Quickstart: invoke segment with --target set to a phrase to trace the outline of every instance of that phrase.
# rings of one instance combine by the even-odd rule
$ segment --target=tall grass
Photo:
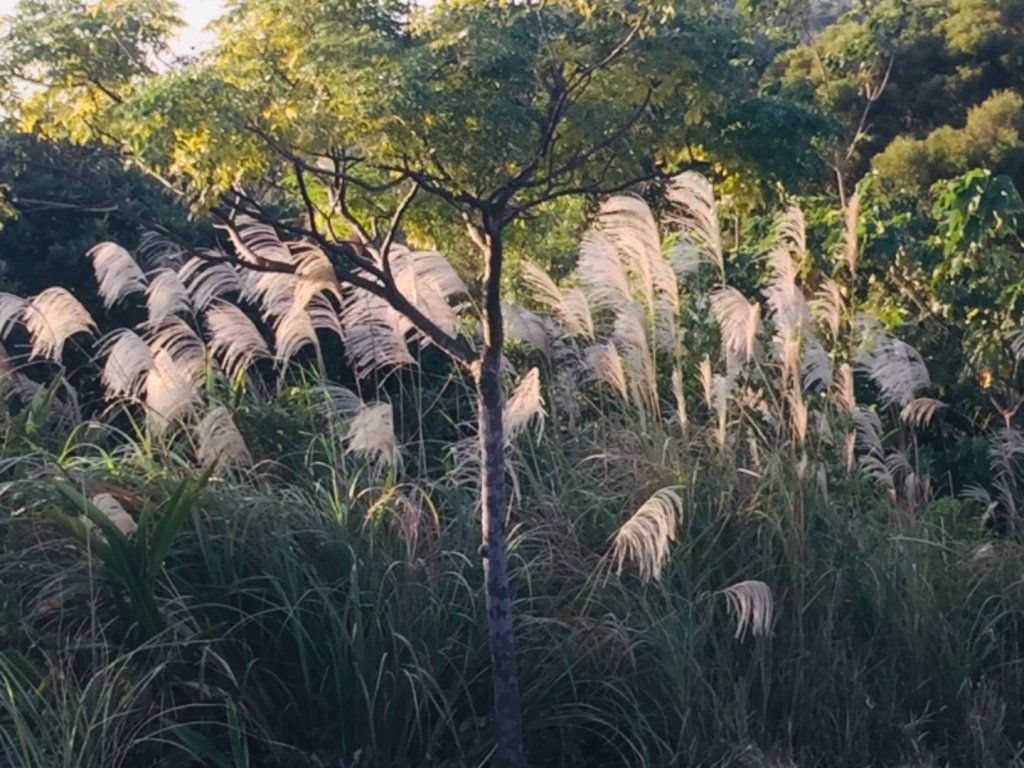
[[[842,302],[852,243],[832,261],[808,254],[799,211],[787,210],[763,259],[759,298],[731,285],[709,184],[691,175],[674,182],[663,226],[637,197],[610,199],[582,247],[579,270],[559,286],[534,264],[523,268],[535,303],[511,310],[508,400],[511,547],[527,747],[536,766],[1024,766],[1024,600],[1019,537],[987,535],[973,505],[1013,518],[1020,442],[1012,424],[993,442],[994,486],[970,490],[971,501],[935,496],[914,431],[944,415],[920,355]],[[0,489],[0,763],[21,766],[485,766],[491,745],[488,658],[477,544],[471,390],[458,375],[430,370],[429,351],[407,344],[405,330],[361,295],[336,295],[312,250],[242,227],[239,253],[301,261],[300,277],[278,281],[185,259],[118,271],[130,254],[109,246],[93,254],[106,301],[146,301],[149,325],[107,334],[97,347],[102,401],[80,403],[65,348],[84,346],[92,325],[61,295],[28,302],[0,296],[7,344]],[[405,278],[439,322],[473,324],[447,300],[464,289],[436,254],[403,253]],[[341,385],[323,379],[329,337],[340,329],[352,365],[366,377]],[[71,319],[43,326],[28,317],[43,304]],[[15,355],[21,342],[48,364]]]

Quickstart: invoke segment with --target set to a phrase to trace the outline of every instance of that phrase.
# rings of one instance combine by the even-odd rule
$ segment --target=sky
[[[195,47],[202,47],[209,42],[209,36],[203,34],[203,30],[209,22],[218,16],[222,7],[222,0],[177,0],[181,10],[181,15],[187,25],[173,45],[175,52],[180,53],[187,53]],[[0,0],[0,17],[12,13],[18,0]]]

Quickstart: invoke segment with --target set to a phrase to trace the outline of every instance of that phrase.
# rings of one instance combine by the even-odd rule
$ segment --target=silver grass
[[[160,269],[151,275],[149,284],[146,290],[146,298],[148,314],[148,323],[154,325],[161,325],[167,318],[180,313],[187,313],[191,311],[192,305],[190,294],[176,271],[169,269]]]
[[[780,366],[783,386],[787,388],[796,388],[800,387],[799,378],[801,367],[801,341],[799,333],[794,330],[777,332],[773,337],[773,347]]]
[[[829,388],[833,380],[833,374],[832,361],[827,351],[815,337],[809,334],[803,338],[800,364],[802,384],[805,393]]]
[[[711,183],[703,176],[694,172],[686,172],[675,177],[670,181],[667,194],[672,209],[668,219],[693,244],[701,260],[715,265],[724,278],[723,252],[715,198]]]
[[[589,301],[595,307],[616,310],[632,302],[633,292],[626,270],[619,252],[603,232],[591,230],[583,236],[579,249],[579,257],[575,273]]]
[[[154,364],[153,355],[147,343],[133,331],[126,329],[120,329],[108,335],[99,345],[99,356],[105,358],[101,379],[109,399],[140,397],[145,383],[145,376]]]
[[[807,404],[798,388],[791,388],[786,393],[786,398],[790,430],[793,439],[799,444],[803,444],[806,440],[808,421],[808,409]]]
[[[989,490],[976,484],[972,484],[963,489],[959,495],[963,499],[976,502],[982,505],[984,509],[983,518],[990,518],[1000,506],[1000,502],[993,498]]]
[[[505,439],[507,443],[512,441],[516,436],[532,426],[537,440],[541,439],[544,430],[546,414],[540,384],[539,369],[534,366],[522,379],[506,402],[504,414]]]
[[[684,279],[697,272],[706,261],[702,257],[701,251],[688,234],[677,234],[671,240],[666,252],[666,258],[670,268],[678,279]]]
[[[294,264],[295,260],[287,245],[281,241],[275,229],[248,216],[242,215],[235,220],[232,226],[224,227],[239,257],[243,260],[255,263],[270,261],[286,264]]]
[[[318,330],[331,332],[340,339],[344,340],[344,331],[341,324],[341,320],[335,307],[327,296],[321,293],[313,296],[306,305],[305,310],[314,328]]]
[[[547,360],[551,360],[551,334],[545,319],[535,313],[518,306],[505,305],[502,310],[506,326],[506,332],[510,339],[525,346],[529,350],[541,353]]]
[[[451,299],[457,296],[468,294],[468,290],[463,280],[443,255],[435,251],[410,251],[405,259],[415,273],[420,290],[428,289],[432,292],[445,299]]]
[[[540,267],[528,261],[523,261],[520,266],[522,278],[532,293],[532,297],[556,316],[563,327],[568,333],[588,339],[592,339],[594,335],[594,324],[586,295],[578,287],[562,292],[547,273]]]
[[[238,272],[230,264],[214,263],[195,257],[185,263],[178,271],[178,276],[181,282],[187,289],[193,304],[198,311],[202,311],[215,299],[231,294],[243,294],[243,284]],[[158,322],[163,318],[159,318],[154,321]]]
[[[676,537],[676,531],[682,520],[683,502],[678,493],[669,487],[657,491],[626,520],[614,535],[609,555],[618,575],[621,575],[627,563],[635,564],[642,582],[647,583],[653,580],[659,580],[669,555],[670,546]]]
[[[296,304],[296,297],[299,280],[295,275],[282,273],[250,271],[241,272],[242,292],[240,296],[243,301],[257,306],[264,321],[271,325],[278,318],[288,313]]]
[[[247,467],[252,464],[252,459],[243,438],[227,408],[218,404],[198,424],[195,431],[196,443],[196,456],[201,466],[209,466],[215,462],[222,466]]]
[[[152,368],[147,372],[145,390],[149,424],[155,434],[160,435],[164,433],[172,422],[190,413],[194,406],[197,396],[194,379],[181,369],[169,353],[164,349],[158,349],[154,352]]]
[[[1001,427],[994,430],[990,436],[990,455],[992,470],[995,475],[1015,476],[1017,468],[1017,459],[1024,455],[1024,435],[1014,427]]]
[[[845,224],[844,255],[851,275],[856,275],[858,263],[858,235],[857,230],[859,211],[859,196],[856,192],[848,201],[845,212]]]
[[[304,308],[295,303],[287,312],[277,318],[274,327],[275,338],[274,343],[277,363],[284,363],[291,359],[300,351],[307,346],[311,345],[319,350],[319,344],[315,328],[309,315]]]
[[[857,435],[855,430],[848,430],[844,433],[843,446],[844,465],[848,473],[851,472],[855,464]]]
[[[1024,329],[1020,329],[1012,333],[1009,338],[1011,349],[1016,359],[1020,360],[1024,359]],[[0,316],[0,335],[2,335],[3,325],[2,316]],[[0,295],[0,302],[2,302],[2,295]]]
[[[931,422],[938,412],[946,407],[945,403],[937,399],[928,397],[915,397],[900,411],[900,420],[921,428]]]
[[[657,351],[675,355],[679,352],[679,326],[677,314],[677,307],[660,295],[655,299],[654,320],[654,346]]]
[[[714,374],[711,381],[711,392],[710,405],[716,417],[716,430],[715,435],[718,446],[723,450],[726,446],[728,435],[727,429],[728,423],[728,406],[734,383],[733,377]]]
[[[714,375],[711,361],[709,357],[705,356],[701,361],[699,365],[698,372],[700,382],[705,403],[709,408],[713,408],[714,392]]]
[[[810,310],[803,294],[797,286],[797,267],[788,251],[777,247],[769,253],[769,262],[773,278],[765,289],[764,294],[769,305],[773,322],[781,334],[803,334],[809,324]]]
[[[8,293],[0,292],[0,338],[6,338],[11,329],[14,325],[21,317],[27,303],[24,298]]]
[[[104,306],[108,309],[128,295],[146,290],[147,282],[144,272],[129,252],[121,246],[111,242],[105,242],[97,245],[88,252],[98,283],[98,292],[103,300]]]
[[[802,265],[808,254],[806,239],[806,228],[805,219],[802,209],[794,205],[787,208],[777,219],[775,225],[775,236],[776,246],[785,250],[796,260],[797,265]]]
[[[590,341],[594,338],[595,326],[589,304],[585,295],[581,289],[574,288],[569,290],[564,294],[558,316],[562,325],[568,333]]]
[[[863,320],[858,324],[862,330],[863,340],[855,356],[855,365],[871,378],[880,390],[880,401],[885,405],[896,405],[902,408],[912,401],[918,391],[930,386],[930,377],[926,366],[918,351],[904,342],[891,336],[875,323]]]
[[[562,293],[551,277],[544,269],[530,261],[524,259],[519,265],[521,277],[529,289],[533,298],[553,312],[558,312],[562,301]]]
[[[839,286],[835,281],[824,277],[809,304],[813,315],[821,320],[829,329],[834,340],[838,338],[840,325],[845,305]]]
[[[833,446],[835,443],[835,435],[829,418],[823,411],[813,411],[809,415],[813,422],[813,431],[823,445]]]
[[[319,411],[328,417],[336,414],[347,417],[355,415],[364,405],[359,396],[345,387],[331,382],[327,382],[313,389],[313,395]]]
[[[0,383],[1,385],[5,378],[14,374],[14,366],[13,362],[8,354],[2,344],[0,344]]]
[[[867,453],[882,454],[882,442],[881,433],[882,427],[881,420],[877,412],[857,405],[852,412],[852,419],[856,437],[856,447]]]
[[[607,200],[602,204],[597,220],[597,229],[605,241],[615,249],[621,262],[639,285],[641,295],[648,310],[654,310],[656,301],[666,301],[675,309],[679,309],[679,285],[673,268],[662,249],[662,239],[650,208],[642,198],[630,195],[618,195]]]
[[[685,432],[688,427],[688,416],[683,388],[682,370],[677,366],[673,368],[671,376],[671,386],[676,408],[675,414],[678,425]]]
[[[879,485],[894,492],[908,478],[912,477],[916,478],[912,465],[904,452],[894,449],[884,454],[880,450],[863,455],[860,459],[861,467],[870,478]]]
[[[652,264],[652,276],[659,301],[666,301],[677,313],[680,306],[680,290],[677,275],[671,264],[665,259]]]
[[[385,301],[362,290],[353,289],[345,291],[342,304],[341,321],[346,357],[359,379],[380,368],[394,368],[415,363],[404,334],[405,323]]]
[[[392,406],[387,403],[376,402],[364,405],[351,420],[346,436],[347,448],[349,452],[367,456],[381,467],[395,465],[398,457],[397,443],[394,431]]]
[[[91,503],[108,518],[120,532],[126,536],[133,534],[137,529],[137,523],[114,496],[108,493],[99,493],[91,497]]]
[[[180,245],[171,241],[159,233],[148,231],[142,234],[136,253],[138,263],[144,267],[147,272],[166,270],[177,271],[185,261],[187,255]]]
[[[646,202],[641,198],[630,195],[616,195],[602,203],[597,222],[600,231],[619,253],[622,261],[637,280],[644,303],[649,310],[653,310],[655,297],[655,273],[664,262],[661,246],[661,239],[654,216]]]
[[[849,363],[842,363],[835,371],[832,387],[832,392],[841,411],[845,413],[852,413],[856,405],[854,378],[853,370]]]
[[[758,414],[765,422],[775,427],[778,423],[759,389],[752,386],[734,386],[733,398],[737,407],[746,412]]]
[[[205,374],[206,364],[206,348],[204,342],[188,324],[177,318],[173,318],[159,327],[147,333],[145,338],[155,358],[159,352],[165,352],[176,367],[185,377],[196,382]]]
[[[619,393],[623,400],[628,400],[628,390],[625,372],[622,360],[619,353],[614,344],[610,343],[598,343],[586,349],[585,356],[585,362],[586,368],[592,378],[598,381],[608,384]]]
[[[363,325],[345,328],[344,335],[346,356],[358,378],[364,378],[375,370],[384,367],[398,367],[416,362],[404,341],[395,337],[383,324],[377,325]]]
[[[711,293],[710,298],[712,313],[721,331],[725,349],[737,358],[742,366],[754,359],[756,338],[760,325],[760,306],[747,300],[739,290],[729,286],[722,286]]]
[[[230,377],[235,378],[250,367],[256,360],[270,358],[271,352],[262,334],[249,317],[235,305],[224,302],[216,302],[207,311],[204,317],[210,351],[219,361],[223,369]]]
[[[66,340],[77,333],[91,333],[96,327],[91,315],[79,301],[65,289],[58,287],[50,287],[28,300],[23,311],[24,324],[31,337],[31,355],[56,361],[60,359]]]
[[[658,402],[657,389],[657,374],[653,357],[649,346],[643,310],[639,304],[632,304],[621,309],[616,317],[612,333],[612,340],[619,352],[630,388],[636,402],[652,411],[656,411]]]
[[[479,440],[475,437],[469,436],[455,441],[449,444],[447,451],[448,459],[451,467],[446,476],[446,480],[454,487],[460,487],[473,488],[479,485],[481,461]]]
[[[933,490],[930,476],[926,474],[919,474],[915,472],[909,472],[903,480],[903,498],[908,508],[913,511],[921,509],[933,499]]]
[[[332,294],[340,301],[341,297],[340,286],[333,266],[324,252],[311,244],[300,243],[294,245],[292,249],[296,267],[294,302],[297,306],[305,308],[313,296],[326,292]]]
[[[436,325],[449,334],[457,333],[459,319],[456,310],[449,302],[449,298],[467,293],[466,286],[444,258],[437,252],[411,252],[404,248],[394,247],[391,254],[391,264],[396,284],[400,292]],[[416,328],[403,317],[398,316],[396,320],[403,335],[413,332],[422,344],[428,344],[430,339],[419,334]]]
[[[736,583],[720,591],[726,598],[730,612],[734,615],[737,627],[734,637],[739,640],[749,631],[756,636],[768,636],[771,632],[774,613],[774,598],[771,588],[764,581],[749,580]]]
[[[1003,465],[1016,458],[1024,455],[1024,434],[1014,427],[1000,427],[991,433],[990,446],[991,457],[999,464]]]
[[[999,503],[1013,519],[1017,519],[1019,515],[1017,500],[1019,494],[1017,483],[1013,477],[1005,474],[1000,474],[992,481],[992,486]]]

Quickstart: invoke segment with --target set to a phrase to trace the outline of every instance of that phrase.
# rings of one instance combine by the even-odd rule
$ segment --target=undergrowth
[[[763,307],[729,285],[709,186],[694,177],[678,182],[667,232],[634,197],[611,200],[581,249],[580,267],[568,286],[556,286],[538,267],[524,267],[534,305],[510,309],[509,438],[511,553],[528,757],[534,766],[1024,766],[1024,585],[1014,497],[1024,440],[1010,423],[992,437],[992,486],[937,494],[917,435],[941,422],[943,411],[919,354],[843,304],[840,282],[855,263],[812,259],[802,243],[799,211],[781,216],[776,246],[762,260]],[[324,326],[295,320],[302,311],[322,320],[328,298],[273,314],[258,290],[232,315],[230,275],[193,279],[203,265],[187,262],[177,304],[138,335],[109,333],[97,354],[104,393],[93,407],[76,394],[87,389],[60,349],[93,328],[62,295],[40,302],[0,297],[0,333],[19,333],[49,364],[0,357],[8,391],[0,429],[0,763],[27,767],[486,766],[492,742],[489,665],[481,584],[472,391],[459,375],[393,366],[406,330],[398,327],[381,361],[367,344],[349,362],[375,371],[348,389],[326,380]],[[48,302],[71,319],[58,327],[13,323]],[[978,516],[978,503],[1002,525],[995,536]],[[273,289],[313,296],[322,287],[288,284]],[[139,287],[173,270],[130,274]],[[427,280],[445,272],[432,256]]]

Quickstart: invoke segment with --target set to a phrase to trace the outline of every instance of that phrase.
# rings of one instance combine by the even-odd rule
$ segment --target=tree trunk
[[[492,764],[499,768],[525,768],[522,740],[522,720],[511,594],[509,584],[508,546],[506,531],[507,502],[503,418],[504,401],[500,376],[503,344],[503,331],[500,292],[502,257],[501,224],[494,226],[487,220],[485,227],[488,248],[484,290],[484,346],[475,378],[478,398],[479,434],[482,461],[481,498],[482,556],[491,657],[497,742]]]

